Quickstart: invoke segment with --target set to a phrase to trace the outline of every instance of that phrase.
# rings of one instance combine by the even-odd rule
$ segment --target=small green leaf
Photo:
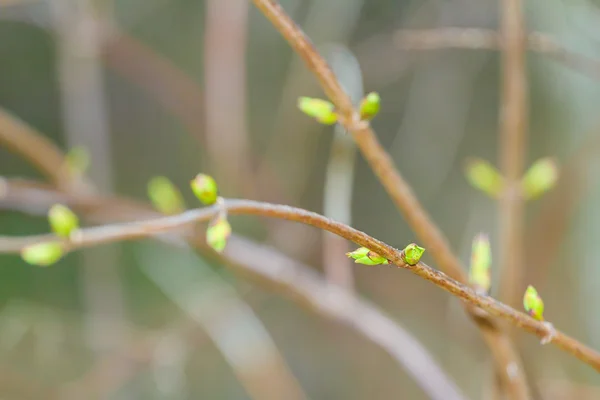
[[[527,199],[532,199],[537,197],[554,187],[558,178],[558,166],[555,160],[551,158],[543,158],[536,161],[528,170],[525,174],[522,180],[522,187],[524,194]]]
[[[26,263],[33,265],[45,267],[53,264],[62,258],[64,252],[62,244],[58,242],[46,242],[44,243],[35,244],[25,247],[21,252],[21,256]]]
[[[53,232],[57,235],[63,237],[68,237],[75,230],[79,228],[79,220],[76,214],[71,211],[68,207],[60,204],[55,204],[50,209],[48,213],[48,221]]]
[[[83,147],[77,146],[70,149],[65,156],[66,167],[71,174],[80,176],[86,173],[89,167],[90,163],[90,156],[88,150]]]
[[[198,199],[205,205],[211,205],[215,203],[218,197],[218,189],[217,185],[215,181],[211,176],[204,174],[198,174],[190,183],[192,190]]]
[[[151,179],[147,186],[148,195],[155,209],[165,214],[176,214],[182,212],[185,208],[185,204],[181,193],[169,179],[163,176],[159,176]]]
[[[380,109],[380,98],[379,94],[375,92],[371,92],[361,101],[360,108],[360,115],[362,120],[369,120],[375,117],[379,113]]]
[[[542,299],[538,294],[536,289],[533,286],[529,285],[525,293],[523,301],[524,308],[529,315],[537,320],[542,321],[544,320],[543,316],[544,310],[544,303]]]
[[[361,247],[353,251],[346,253],[347,256],[355,260],[355,263],[367,265],[381,265],[390,264],[389,260],[368,249],[369,248]]]
[[[498,197],[503,188],[503,179],[497,169],[488,162],[482,159],[472,158],[467,161],[465,168],[466,176],[471,185],[494,198]]]
[[[307,115],[314,118],[319,122],[326,125],[332,125],[336,123],[338,118],[334,110],[335,108],[333,104],[325,100],[307,97],[300,97],[297,104],[300,110]]]
[[[207,244],[217,252],[222,252],[227,244],[227,241],[232,231],[231,227],[229,223],[225,217],[219,216],[212,221],[209,225],[206,235]]]
[[[491,286],[490,268],[492,259],[491,252],[491,248],[488,236],[484,234],[479,234],[474,239],[472,245],[471,261],[469,273],[469,279],[471,284],[479,291],[486,293],[488,292]]]
[[[422,256],[425,251],[425,248],[419,246],[413,243],[411,243],[405,247],[405,248],[402,252],[402,257],[404,261],[409,265],[417,265],[420,260]]]

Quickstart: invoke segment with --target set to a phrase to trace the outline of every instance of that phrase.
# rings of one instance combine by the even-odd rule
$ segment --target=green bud
[[[346,253],[346,256],[355,260],[355,263],[367,265],[379,265],[390,264],[389,260],[368,249],[369,248],[361,247],[353,251]]]
[[[484,234],[479,234],[474,239],[472,245],[471,261],[469,275],[469,281],[476,289],[485,293],[489,291],[491,284],[490,270],[492,258],[491,255],[491,248],[488,236]]]
[[[361,101],[360,108],[360,116],[362,120],[369,120],[375,117],[379,113],[380,109],[380,98],[379,94],[375,92],[371,92]]]
[[[197,198],[205,205],[211,205],[215,203],[217,199],[218,195],[218,189],[217,185],[215,181],[211,176],[203,174],[198,174],[190,183],[193,191]]]
[[[46,242],[44,243],[35,244],[25,247],[21,252],[21,256],[26,263],[30,264],[45,267],[55,263],[63,256],[64,252],[62,244],[58,242]]]
[[[405,248],[402,252],[402,257],[403,261],[409,265],[416,265],[420,260],[422,256],[425,251],[425,248],[419,246],[413,243],[411,243],[405,247]]]
[[[558,164],[551,158],[543,158],[536,161],[528,170],[525,174],[521,182],[524,195],[527,199],[532,199],[539,196],[553,187],[558,179]]]
[[[503,188],[503,179],[497,169],[485,160],[472,158],[468,160],[465,168],[466,176],[471,185],[492,197],[498,197]]]
[[[85,174],[90,164],[90,156],[88,151],[83,147],[78,147],[78,146],[70,149],[65,156],[66,167],[71,174],[76,175],[81,175]]]
[[[68,207],[60,204],[55,204],[50,209],[48,213],[48,221],[53,232],[57,235],[63,237],[68,237],[75,230],[79,228],[79,220],[76,214],[71,211]]]
[[[155,209],[165,214],[176,214],[183,211],[185,209],[185,205],[181,193],[169,179],[160,175],[159,177],[155,177],[150,180],[147,186],[148,195]]]
[[[314,118],[319,122],[326,125],[332,125],[336,123],[338,118],[334,110],[334,105],[328,101],[316,98],[304,97],[300,97],[297,104],[300,110],[307,115]]]
[[[544,320],[543,316],[544,308],[544,304],[542,298],[538,294],[536,290],[533,286],[529,285],[525,293],[523,301],[524,308],[529,315],[537,320],[542,321]]]
[[[227,240],[231,234],[232,230],[230,224],[225,217],[220,216],[212,220],[207,230],[206,235],[207,244],[217,252],[222,252],[227,244]]]

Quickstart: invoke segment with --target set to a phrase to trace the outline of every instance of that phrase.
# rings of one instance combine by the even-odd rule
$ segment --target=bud
[[[165,214],[176,214],[183,211],[185,209],[185,205],[181,193],[169,179],[162,176],[151,178],[148,184],[147,189],[148,195],[155,209]]]
[[[74,175],[80,176],[85,174],[90,164],[90,156],[88,151],[83,147],[76,146],[70,149],[65,156],[65,161],[66,167],[69,172]]]
[[[211,221],[207,230],[206,235],[207,244],[217,252],[222,252],[227,244],[227,240],[231,234],[232,230],[230,225],[225,216],[219,216]]]
[[[360,106],[360,116],[362,120],[369,120],[375,117],[379,113],[380,107],[380,98],[379,94],[375,92],[371,92],[361,101]]]
[[[405,248],[402,252],[402,258],[405,263],[412,266],[417,264],[420,260],[425,250],[425,248],[420,247],[413,243],[411,243],[405,247]]]
[[[198,174],[190,183],[193,191],[197,198],[205,205],[211,205],[215,203],[217,199],[218,195],[218,189],[217,185],[215,181],[211,176],[203,174]]]
[[[551,158],[543,158],[536,161],[528,170],[522,179],[522,188],[524,195],[527,199],[532,199],[551,189],[555,184],[558,179],[558,167],[556,162]]]
[[[488,293],[491,285],[490,269],[492,260],[491,255],[491,249],[488,236],[484,234],[479,234],[474,239],[472,245],[471,261],[469,275],[469,281],[479,292]]]
[[[53,232],[57,235],[63,237],[68,237],[75,230],[79,228],[79,220],[76,214],[71,211],[68,207],[60,204],[55,204],[50,209],[48,213],[48,221]]]
[[[320,99],[307,97],[300,97],[297,104],[300,110],[307,115],[314,118],[319,122],[326,125],[334,125],[337,121],[337,115],[334,110],[334,105],[328,101]]]
[[[542,321],[544,320],[543,316],[544,308],[544,304],[542,298],[538,294],[536,290],[533,286],[529,285],[525,293],[523,301],[524,308],[529,315],[537,320]]]
[[[503,188],[503,179],[497,169],[485,160],[473,158],[468,160],[465,167],[466,176],[471,185],[492,197],[498,197]]]
[[[55,263],[63,256],[64,252],[62,244],[58,242],[46,242],[44,243],[35,244],[25,247],[21,252],[21,256],[23,260],[29,264],[45,267]]]
[[[361,247],[353,251],[346,253],[346,256],[355,260],[355,263],[367,265],[381,265],[390,264],[389,260],[368,249],[369,248]]]

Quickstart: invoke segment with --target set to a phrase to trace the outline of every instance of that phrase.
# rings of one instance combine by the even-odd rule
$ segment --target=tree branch
[[[451,48],[479,50],[483,49],[492,50],[502,49],[504,45],[504,39],[497,31],[477,28],[460,28],[450,27],[446,28],[408,30],[402,29],[395,32],[392,39],[396,47],[411,51],[438,50]],[[538,32],[532,32],[526,35],[526,46],[528,50],[542,55],[561,63],[570,68],[586,75],[594,79],[600,79],[600,61],[570,50],[561,45],[553,38],[546,34]]]
[[[354,110],[352,102],[339,83],[336,77],[323,58],[316,50],[310,40],[275,0],[252,0],[255,5],[271,22],[308,66],[320,83],[327,96],[335,105],[340,116],[340,122],[352,135],[359,149],[399,210],[420,239],[430,251],[440,268],[456,280],[463,283],[469,282],[459,260],[452,251],[446,239],[431,219],[414,194],[410,186],[396,169],[392,159],[382,146],[368,123],[361,121],[358,112]],[[518,354],[509,339],[494,321],[467,307],[468,312],[480,329],[493,357],[495,365],[505,385],[515,399],[527,399],[528,390]]]
[[[281,293],[311,308],[324,317],[337,320],[355,330],[384,350],[411,375],[428,396],[433,399],[446,400],[450,399],[461,400],[465,397],[454,383],[445,373],[421,343],[400,325],[370,303],[345,290],[332,287],[310,268],[277,252],[270,248],[233,234],[223,255],[218,256],[224,264],[271,287],[275,286]],[[160,215],[143,204],[120,198],[108,198],[96,196],[76,196],[60,193],[42,185],[35,185],[30,182],[11,180],[5,184],[7,189],[4,196],[0,195],[0,206],[6,206],[29,213],[45,215],[51,205],[57,203],[66,204],[81,212],[89,220],[100,222],[110,219],[154,218]],[[178,237],[161,235],[160,239],[167,240],[171,244],[185,246],[185,242]],[[195,236],[188,239],[197,247],[203,249],[207,247],[203,237]],[[0,240],[0,248],[4,244],[15,251],[20,247],[9,236],[8,241]]]
[[[500,259],[501,279],[499,287],[499,297],[514,308],[519,302],[523,284],[522,276],[524,206],[524,200],[520,188],[520,181],[523,175],[526,149],[526,137],[528,108],[527,99],[527,85],[525,65],[526,36],[524,24],[523,7],[521,0],[503,0],[501,10],[501,32],[503,40],[502,67],[502,94],[500,118],[499,159],[505,185],[499,204],[500,248]]]
[[[359,245],[366,247],[387,258],[394,264],[401,268],[406,269],[441,288],[464,301],[543,339],[548,339],[548,329],[547,325],[490,297],[477,294],[474,290],[421,262],[415,265],[409,265],[403,261],[402,252],[360,231],[322,216],[316,213],[293,207],[253,201],[249,200],[225,199],[222,205],[190,210],[181,214],[133,222],[80,229],[72,241],[63,242],[69,250],[106,243],[143,238],[170,232],[188,227],[196,223],[209,220],[224,207],[230,215],[252,215],[298,222],[316,227],[338,235]],[[600,354],[560,331],[555,331],[549,340],[557,346],[600,371]],[[0,253],[18,252],[29,244],[61,239],[47,235],[35,235],[24,237],[0,237]]]

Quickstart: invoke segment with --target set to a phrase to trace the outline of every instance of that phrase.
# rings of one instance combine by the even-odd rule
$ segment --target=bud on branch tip
[[[198,199],[205,205],[211,205],[215,203],[217,199],[218,195],[218,189],[217,185],[215,181],[211,176],[204,174],[198,174],[190,183],[192,190]]]
[[[30,245],[24,248],[21,252],[22,259],[29,264],[45,267],[56,263],[64,254],[63,246],[58,242],[47,242]]]
[[[90,156],[88,151],[83,147],[76,146],[70,149],[65,156],[66,167],[71,174],[79,176],[85,174],[90,164]]]
[[[484,234],[478,234],[474,239],[472,245],[471,261],[469,273],[469,280],[476,290],[487,294],[491,285],[490,270],[492,258],[491,253],[491,248],[488,236]]]
[[[75,230],[79,228],[79,220],[76,214],[71,211],[68,207],[60,204],[55,204],[50,209],[48,213],[48,220],[52,231],[57,235],[63,237],[68,237]]]
[[[346,256],[355,260],[355,263],[366,265],[379,265],[390,264],[389,260],[368,249],[369,248],[361,247],[353,251],[346,253]]]
[[[537,290],[533,286],[529,285],[525,292],[523,302],[524,308],[529,315],[535,319],[540,321],[544,321],[543,315],[544,311],[544,303],[542,299],[538,294]]]
[[[307,115],[314,118],[319,122],[326,125],[332,125],[336,123],[338,118],[334,110],[334,105],[328,101],[316,98],[304,97],[299,97],[297,104],[299,109]]]
[[[488,162],[481,159],[473,158],[468,160],[465,165],[465,171],[467,179],[472,186],[493,198],[498,197],[502,190],[503,186],[503,179],[497,169]]]
[[[226,246],[228,238],[231,234],[232,230],[230,225],[226,217],[222,215],[218,216],[210,223],[206,233],[206,238],[207,244],[217,252],[222,252]]]
[[[551,158],[543,158],[538,160],[528,169],[523,178],[521,183],[523,192],[526,198],[531,199],[536,198],[553,187],[558,179],[558,167],[556,162]]]
[[[362,100],[360,104],[360,116],[362,120],[369,120],[375,117],[379,113],[380,107],[380,98],[379,94],[375,92],[371,92],[364,98]]]
[[[169,179],[163,176],[159,176],[151,179],[148,184],[147,189],[148,195],[155,209],[165,214],[176,214],[183,211],[186,208],[181,193]]]
[[[411,243],[405,247],[405,248],[402,252],[402,258],[404,262],[409,265],[417,265],[420,260],[422,256],[425,251],[425,248],[419,246],[413,243]]]

